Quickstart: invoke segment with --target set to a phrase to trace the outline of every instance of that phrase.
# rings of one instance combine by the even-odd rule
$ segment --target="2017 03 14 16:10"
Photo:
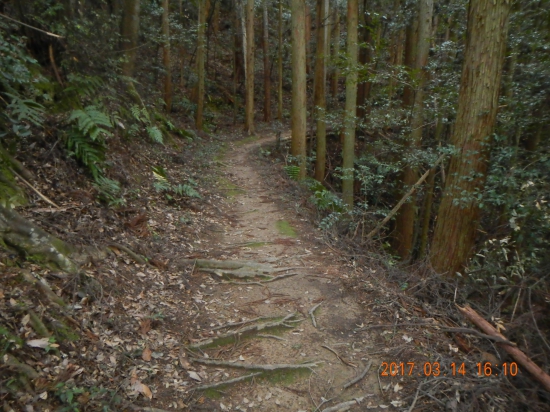
[[[441,376],[466,376],[467,370],[464,362],[460,363],[451,363],[448,368],[443,368],[439,362],[426,362],[417,365],[415,362],[382,362],[380,369],[380,376],[432,376],[436,377]],[[516,376],[519,370],[518,365],[514,362],[509,363],[505,362],[499,365],[487,362],[476,364],[477,376],[497,376],[501,374],[508,376]],[[494,369],[500,367],[500,369]]]

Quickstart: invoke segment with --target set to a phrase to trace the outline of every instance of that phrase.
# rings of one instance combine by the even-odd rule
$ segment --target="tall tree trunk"
[[[364,0],[361,8],[361,28],[359,33],[362,46],[359,50],[359,56],[358,56],[360,65],[365,66],[371,62],[371,46],[372,41],[371,28],[371,19],[370,15],[367,15],[367,0]],[[358,84],[357,99],[357,117],[361,119],[366,115],[365,105],[369,97],[370,92],[371,82],[365,80]]]
[[[418,32],[415,63],[413,68],[415,73],[419,76],[418,86],[415,91],[411,124],[411,133],[409,137],[405,142],[405,147],[406,153],[417,149],[421,143],[424,119],[423,113],[424,88],[428,75],[426,68],[430,46],[430,41],[432,32],[433,0],[420,0]],[[402,259],[407,259],[412,251],[416,216],[416,203],[413,196],[400,210],[396,219],[396,232],[397,250]],[[412,166],[406,166],[403,173],[402,188],[405,192],[418,180],[418,171],[416,167]]]
[[[487,166],[487,155],[496,118],[500,83],[507,40],[508,19],[511,1],[471,0],[469,5],[466,46],[460,88],[456,122],[451,140],[458,152],[451,158],[447,182],[439,211],[431,248],[431,264],[437,272],[453,275],[461,269],[470,255],[475,242],[475,236],[479,223],[480,212],[476,194],[482,192],[485,183]]]
[[[326,125],[325,121],[326,99],[326,53],[328,0],[317,0],[317,42],[315,74],[314,106],[316,114],[316,154],[315,179],[320,182],[324,182],[326,159]]]
[[[165,72],[164,81],[164,99],[166,106],[166,111],[171,113],[172,99],[172,85],[171,70],[170,47],[169,17],[169,0],[162,0],[162,6],[163,10],[162,19],[162,29],[163,43],[162,47],[163,51],[163,64]]]
[[[270,66],[269,51],[269,43],[268,20],[268,0],[263,0],[263,57],[264,93],[264,122],[271,122],[271,79],[269,67]]]
[[[198,0],[198,19],[197,42],[196,74],[197,78],[197,108],[195,122],[196,128],[201,131],[203,127],[204,98],[205,92],[205,38],[207,10],[206,5],[206,0]]]
[[[278,119],[282,124],[283,118],[283,12],[282,0],[279,0],[279,10],[278,33]]]
[[[355,156],[354,152],[355,146],[356,111],[357,89],[358,74],[357,70],[358,50],[358,0],[348,0],[347,9],[347,42],[348,72],[346,79],[346,99],[345,108],[343,153],[342,174],[342,199],[350,211],[353,207],[354,160]]]
[[[306,75],[310,75],[311,71],[311,57],[310,59],[311,53],[311,15],[311,10],[306,0],[305,4],[306,10],[305,38],[306,52]]]
[[[339,58],[340,50],[340,36],[341,38],[340,29],[340,16],[339,11],[338,4],[339,3],[335,2],[333,12],[333,41],[333,70],[331,80],[331,94],[334,99],[338,93],[339,75],[339,70],[337,64]]]
[[[134,71],[136,56],[139,31],[140,0],[124,0],[123,8],[122,27],[121,35],[122,39],[122,48],[124,51],[125,60],[122,66],[122,75],[130,77],[134,76]]]
[[[254,0],[247,0],[246,7],[246,66],[245,70],[246,74],[246,95],[245,118],[245,130],[247,134],[251,135],[255,133],[254,122],[254,71],[255,73],[254,53]]]
[[[233,34],[234,39],[233,44],[234,49],[233,52],[233,91],[233,124],[236,124],[238,111],[238,102],[237,89],[239,77],[239,38],[238,34],[239,20],[239,7],[238,9],[239,0],[234,0],[234,11]]]
[[[306,46],[305,42],[306,16],[305,2],[302,0],[291,0],[292,64],[292,100],[291,131],[292,135],[291,140],[291,154],[298,158],[300,169],[298,177],[300,181],[306,177],[306,109],[307,105],[306,90]]]
[[[419,19],[413,17],[407,24],[405,38],[405,50],[404,63],[411,74],[413,72],[417,54],[416,50],[418,42],[418,27]],[[414,101],[414,90],[410,82],[406,83],[403,93],[403,106],[406,110],[410,110],[412,108]]]

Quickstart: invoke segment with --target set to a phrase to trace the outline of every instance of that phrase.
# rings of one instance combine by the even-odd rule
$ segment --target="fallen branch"
[[[372,361],[369,361],[369,362],[366,367],[361,373],[360,375],[343,385],[343,389],[346,389],[363,379],[366,375],[370,369],[372,365]]]
[[[359,404],[365,400],[365,398],[374,396],[371,394],[367,394],[363,396],[355,398],[351,401],[349,401],[343,402],[331,407],[323,409],[321,412],[333,412],[344,411],[349,410],[350,407]]]
[[[411,188],[402,198],[397,204],[382,221],[378,226],[367,235],[367,239],[370,239],[379,232],[379,231],[398,211],[401,207],[416,190],[424,181],[428,176],[431,170],[433,169],[441,162],[445,159],[445,155],[441,155],[430,169],[427,170],[422,176]]]
[[[232,379],[211,384],[207,384],[196,387],[195,390],[206,390],[215,388],[240,382],[254,377],[262,374],[262,372],[257,372],[251,374],[242,376]]]
[[[314,362],[301,364],[269,364],[265,365],[255,364],[251,364],[236,362],[225,361],[221,361],[209,359],[195,358],[189,359],[193,362],[214,366],[221,366],[239,369],[252,370],[272,371],[283,370],[309,369],[318,366],[318,362]]]
[[[9,168],[11,172],[27,185],[30,188],[43,200],[47,203],[53,206],[59,210],[59,206],[44,195],[39,191],[24,178],[19,174],[11,168]]]
[[[349,362],[344,359],[333,349],[325,345],[321,345],[321,347],[326,349],[333,353],[341,362],[348,366],[356,368],[358,366],[354,364]]]
[[[458,333],[471,334],[490,340],[494,341],[498,343],[501,343],[513,346],[517,346],[516,344],[508,340],[504,339],[499,336],[490,335],[484,334],[474,329],[470,328],[441,328],[440,330],[445,332]]]
[[[550,391],[550,376],[547,374],[518,348],[505,343],[498,343],[507,352],[521,365],[533,375],[533,377],[541,383],[547,391]],[[504,336],[497,331],[492,325],[478,314],[475,310],[468,306],[463,308],[458,306],[459,311],[469,320],[477,326],[487,334],[489,335],[498,337],[504,340],[508,340]]]
[[[315,328],[317,328],[317,325],[316,320],[314,314],[315,310],[324,302],[320,302],[308,311],[308,313],[310,316],[312,320],[312,323]]]

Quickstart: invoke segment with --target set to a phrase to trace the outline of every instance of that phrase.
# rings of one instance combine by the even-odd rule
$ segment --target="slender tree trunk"
[[[196,71],[197,81],[197,109],[195,123],[197,129],[202,131],[203,125],[204,100],[205,90],[205,46],[206,16],[207,12],[206,5],[206,0],[198,0],[198,20],[197,43]]]
[[[162,27],[163,43],[162,47],[163,51],[163,64],[165,72],[164,81],[164,99],[166,106],[166,111],[171,113],[172,99],[172,83],[171,70],[170,47],[169,17],[169,0],[162,0],[163,13],[162,16]]]
[[[306,10],[305,38],[306,52],[306,75],[310,75],[311,71],[311,57],[310,59],[311,53],[310,47],[311,39],[311,10],[306,0],[305,4]]]
[[[339,70],[337,64],[339,58],[340,50],[340,16],[339,11],[338,4],[339,3],[335,2],[333,12],[333,39],[333,71],[331,79],[331,93],[333,98],[336,98],[338,92],[339,76]]]
[[[348,0],[347,9],[347,54],[349,67],[346,79],[346,95],[344,128],[343,156],[342,173],[342,194],[343,200],[350,211],[353,207],[353,200],[354,166],[355,132],[356,124],[355,117],[356,111],[357,89],[358,74],[357,70],[358,48],[358,0]]]
[[[328,0],[317,0],[317,43],[315,73],[314,105],[316,114],[316,155],[315,178],[320,182],[324,182],[326,159],[326,125],[325,121],[326,99],[326,53]]]
[[[268,20],[268,0],[263,0],[263,57],[264,93],[264,122],[271,122],[271,79],[269,67],[270,66],[269,51],[269,43]]]
[[[298,158],[300,169],[298,177],[300,181],[306,177],[306,111],[307,106],[306,89],[306,46],[305,42],[306,16],[305,2],[302,0],[291,0],[292,50],[292,106],[291,127],[292,131],[291,146],[291,154]]]
[[[467,34],[456,121],[451,141],[458,152],[451,158],[447,182],[439,211],[431,248],[431,264],[437,272],[453,275],[461,269],[470,255],[475,242],[475,236],[479,223],[480,211],[476,194],[482,192],[485,182],[487,166],[487,155],[496,118],[500,83],[507,40],[508,19],[511,1],[471,0],[469,4]]]
[[[283,118],[283,12],[282,0],[279,0],[279,10],[278,33],[278,119],[282,124]]]
[[[247,134],[251,135],[255,133],[254,120],[254,73],[255,75],[254,50],[254,0],[247,0],[246,7],[246,69],[245,67],[246,75],[246,96],[245,119],[245,130]]]
[[[417,52],[416,51],[418,40],[418,27],[419,19],[412,17],[406,28],[405,43],[405,50],[404,63],[411,74],[413,71],[416,59]],[[410,81],[408,82],[404,89],[403,96],[403,106],[406,110],[410,110],[412,108],[414,100],[414,90]]]
[[[432,29],[433,5],[433,0],[421,0],[420,2],[418,31],[415,63],[413,67],[415,73],[418,73],[419,81],[414,96],[413,109],[411,125],[411,133],[408,140],[405,141],[405,145],[406,153],[417,149],[421,144],[424,120],[423,115],[423,111],[424,89],[428,74],[426,67],[428,59]],[[408,259],[413,248],[414,231],[416,218],[416,203],[413,197],[400,209],[396,219],[396,230],[397,250],[402,259]],[[402,187],[405,192],[418,180],[418,171],[416,167],[406,165],[403,175]]]
[[[139,31],[140,0],[124,0],[123,8],[122,29],[121,35],[122,39],[122,49],[124,50],[125,60],[122,66],[122,75],[130,77],[134,76],[134,71],[136,56]]]
[[[238,103],[237,88],[239,76],[239,56],[238,52],[239,42],[238,33],[239,21],[239,17],[238,8],[239,0],[234,0],[234,14],[233,33],[234,39],[233,44],[234,48],[233,57],[233,100],[233,124],[236,124],[237,120],[238,108]]]
[[[365,66],[370,63],[371,59],[371,51],[370,51],[372,39],[371,30],[371,20],[370,16],[367,16],[367,0],[364,0],[361,8],[361,28],[359,32],[362,46],[359,50],[359,56],[358,56],[360,65]],[[366,115],[365,105],[369,96],[371,83],[365,79],[358,84],[357,99],[357,116],[360,120]]]

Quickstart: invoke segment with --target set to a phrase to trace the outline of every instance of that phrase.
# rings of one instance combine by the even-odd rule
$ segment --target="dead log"
[[[533,375],[533,377],[541,383],[547,391],[550,391],[550,376],[547,374],[526,355],[521,350],[514,346],[502,342],[497,344],[499,345],[507,352],[522,366]],[[507,340],[505,336],[498,332],[491,324],[478,314],[475,310],[468,306],[463,308],[458,306],[459,311],[469,320],[487,334],[493,336],[498,337],[504,340]]]

